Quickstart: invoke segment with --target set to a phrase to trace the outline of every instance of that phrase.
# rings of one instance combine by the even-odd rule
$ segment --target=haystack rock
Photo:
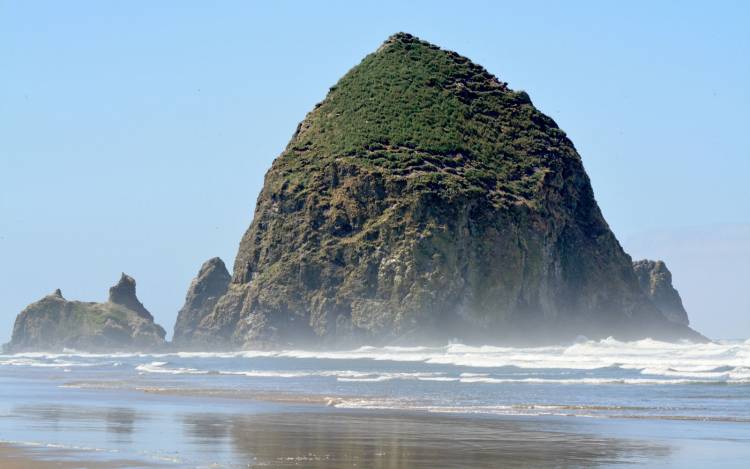
[[[190,339],[237,347],[272,347],[312,345],[443,342],[451,339],[489,343],[541,343],[572,339],[576,336],[704,340],[686,325],[667,320],[641,290],[630,260],[603,218],[576,148],[553,120],[536,109],[525,91],[514,91],[482,67],[461,56],[400,32],[347,73],[299,125],[289,144],[267,172],[250,227],[242,238],[228,290],[198,325]]]
[[[652,302],[662,313],[667,319],[681,324],[688,325],[689,321],[688,316],[678,292],[673,286],[672,281],[672,275],[664,262],[659,260],[655,261],[651,260],[640,260],[633,263],[634,270],[643,291]]]
[[[154,322],[153,316],[146,310],[136,296],[134,279],[122,273],[120,281],[110,289],[109,301],[102,303],[74,301],[66,300],[59,289],[27,307],[17,316],[14,326],[11,341],[4,346],[6,352],[39,351],[60,351],[64,349],[73,349],[83,351],[154,350],[165,346],[165,330]]]

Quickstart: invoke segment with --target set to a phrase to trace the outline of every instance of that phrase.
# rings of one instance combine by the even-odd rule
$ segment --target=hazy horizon
[[[750,279],[750,186],[746,181],[750,159],[744,138],[750,94],[750,33],[746,28],[750,7],[742,3],[723,3],[720,8],[695,3],[607,5],[583,3],[568,5],[474,3],[487,14],[456,18],[450,3],[428,7],[423,3],[358,6],[332,2],[325,7],[289,4],[274,10],[262,5],[228,2],[212,9],[198,3],[117,5],[92,2],[0,4],[0,50],[6,84],[0,91],[0,260],[0,342],[8,341],[15,316],[30,303],[60,287],[68,300],[101,301],[123,271],[137,279],[139,298],[170,334],[189,283],[204,260],[219,255],[230,269],[242,234],[250,223],[265,171],[289,140],[298,122],[342,75],[393,33],[402,30],[471,58],[516,89],[526,90],[537,108],[553,118],[576,144],[605,217],[626,251],[636,259],[646,257],[666,260],[695,329],[713,338],[750,338],[750,302],[742,289]]]

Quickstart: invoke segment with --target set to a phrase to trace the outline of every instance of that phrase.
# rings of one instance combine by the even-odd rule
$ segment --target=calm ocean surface
[[[566,442],[581,438],[580,448],[591,448],[590,458],[577,460],[580,465],[605,466],[625,462],[657,467],[703,467],[714,462],[744,468],[750,456],[750,340],[700,344],[669,344],[648,340],[624,343],[609,339],[562,346],[531,348],[477,347],[455,344],[439,347],[363,347],[355,350],[326,352],[293,350],[269,352],[135,354],[33,353],[0,356],[0,441],[29,448],[44,457],[45,451],[63,450],[68,458],[132,459],[178,467],[462,467],[444,458],[430,463],[429,445],[443,439],[457,443],[456,451],[477,448],[466,453],[477,459],[465,467],[493,467],[502,453],[511,466],[529,464],[520,452],[514,460],[513,450],[519,448],[518,434],[523,441],[558,442],[564,451]],[[562,466],[579,465],[550,454]],[[342,438],[348,435],[352,440],[343,447]],[[531,465],[548,465],[542,459]]]

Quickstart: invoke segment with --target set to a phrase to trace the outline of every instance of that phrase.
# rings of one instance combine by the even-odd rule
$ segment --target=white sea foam
[[[430,348],[424,347],[405,348],[387,347],[364,347],[348,351],[302,351],[296,350],[273,352],[242,352],[242,356],[252,357],[309,358],[346,360],[359,359],[386,360],[404,362],[419,362],[474,367],[497,367],[512,366],[521,368],[592,369],[616,366],[633,369],[646,369],[656,366],[688,371],[701,371],[697,367],[706,367],[712,369],[725,366],[733,367],[750,366],[750,344],[745,342],[696,344],[688,343],[673,344],[646,339],[634,342],[620,342],[610,338],[600,341],[589,341],[566,346],[523,348],[488,346],[469,346],[461,344],[453,344],[443,347]]]
[[[201,370],[193,368],[188,368],[182,367],[174,368],[164,367],[169,363],[156,361],[146,364],[142,364],[135,367],[136,371],[143,373],[173,374],[209,374],[210,370]]]
[[[348,370],[300,371],[247,370],[238,371],[224,370],[202,370],[194,368],[178,367],[169,367],[167,362],[156,362],[138,365],[135,369],[140,373],[170,374],[179,375],[212,375],[241,376],[255,378],[296,378],[319,377],[331,377],[343,382],[375,382],[395,380],[451,381],[458,381],[458,378],[444,376],[446,373],[414,372],[399,372],[387,373],[367,372]]]
[[[473,346],[455,343],[440,347],[382,347],[364,346],[353,350],[335,351],[300,350],[217,352],[184,352],[153,354],[132,353],[92,354],[70,351],[63,353],[28,353],[12,355],[0,355],[0,366],[17,366],[63,368],[101,366],[118,366],[122,361],[137,362],[136,370],[141,373],[241,375],[252,377],[296,378],[314,376],[323,377],[330,376],[343,381],[383,381],[395,379],[416,379],[426,381],[448,381],[496,383],[517,382],[544,383],[548,376],[534,377],[556,369],[556,382],[590,384],[694,383],[705,382],[750,383],[750,341],[724,341],[701,344],[687,343],[668,343],[647,339],[630,342],[621,342],[610,338],[598,341],[585,340],[569,345],[538,347]],[[463,373],[458,370],[454,376],[434,375],[421,376],[415,373],[377,373],[310,371],[265,371],[254,368],[255,361],[266,359],[356,360],[406,362],[473,368]],[[600,370],[609,368],[639,373],[643,377],[623,379],[601,377],[564,381],[565,370]],[[230,359],[236,371],[224,371],[224,367],[216,364],[217,359],[219,364]],[[512,370],[512,377],[498,376],[498,369]],[[202,360],[210,360],[220,371],[204,366]],[[487,368],[491,373],[482,374],[475,368]],[[179,365],[167,366],[169,361],[180,361]],[[280,370],[296,367],[285,365]]]
[[[750,383],[749,373],[694,373],[694,378],[626,378],[612,377],[606,378],[596,377],[574,378],[538,378],[534,377],[520,378],[503,378],[493,377],[486,373],[462,373],[458,376],[448,376],[444,373],[406,372],[361,372],[349,370],[317,371],[284,371],[254,370],[232,371],[209,370],[181,367],[167,367],[167,362],[152,362],[148,364],[137,365],[136,370],[140,373],[147,373],[185,375],[212,375],[241,376],[253,378],[293,378],[330,377],[342,382],[379,382],[395,380],[411,380],[445,382],[458,382],[468,384],[509,384],[610,385],[622,384],[635,385],[714,384],[718,382],[730,384],[743,384]],[[683,376],[683,374],[677,373],[673,376]],[[665,376],[672,376],[666,373]]]
[[[335,403],[334,407],[342,409],[398,410],[423,411],[434,413],[490,414],[503,415],[567,415],[574,411],[581,412],[588,409],[574,409],[569,406],[557,405],[437,405],[406,399],[374,398],[353,398],[349,399],[341,399]]]
[[[409,399],[377,398],[349,398],[336,401],[334,407],[342,409],[356,409],[414,411],[437,413],[482,414],[513,416],[568,416],[598,418],[650,418],[684,420],[708,420],[721,421],[748,422],[748,418],[729,415],[676,414],[672,413],[675,409],[670,408],[610,405],[533,404],[477,405],[462,405],[448,404],[442,405]]]
[[[17,356],[10,357],[4,356],[0,358],[0,366],[20,366],[36,368],[59,368],[82,367],[105,366],[114,365],[114,362],[98,362],[94,363],[90,362],[78,362],[69,360],[55,359],[51,360],[37,359],[26,357]]]
[[[639,378],[563,378],[559,379],[555,378],[500,378],[479,377],[475,378],[460,378],[460,382],[465,383],[508,384],[554,384],[567,385],[576,384],[599,385],[621,384],[646,385],[690,384],[711,384],[717,382],[713,380],[677,379],[661,379]]]
[[[645,378],[641,380],[622,381],[628,383],[656,382],[655,378],[676,378],[669,382],[698,382],[704,380],[719,380],[733,383],[750,382],[750,341],[738,342],[718,342],[702,344],[684,343],[668,343],[647,339],[631,342],[621,342],[610,338],[599,341],[585,341],[566,346],[533,347],[525,348],[453,344],[443,347],[364,347],[348,351],[305,351],[293,350],[274,352],[241,352],[244,357],[263,357],[347,360],[367,359],[378,361],[419,362],[430,364],[478,368],[493,368],[512,367],[525,370],[595,370],[605,368],[619,368],[627,370],[638,370]]]

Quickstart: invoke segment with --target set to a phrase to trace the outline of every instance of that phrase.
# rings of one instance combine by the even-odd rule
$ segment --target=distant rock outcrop
[[[231,277],[223,261],[216,257],[207,261],[202,265],[196,278],[192,281],[187,293],[184,305],[178,314],[174,329],[173,344],[180,346],[189,345],[193,340],[195,331],[202,319],[212,312],[218,300],[226,293]]]
[[[26,307],[17,317],[14,326],[11,340],[3,349],[10,353],[25,351],[59,351],[66,348],[87,351],[146,350],[158,349],[165,345],[165,330],[153,321],[153,317],[143,306],[136,296],[135,289],[135,281],[123,273],[120,281],[110,289],[109,301],[102,303],[74,301],[66,300],[59,289]]]
[[[573,144],[553,120],[535,108],[526,92],[514,90],[471,60],[400,32],[347,73],[301,122],[288,145],[267,172],[252,221],[238,248],[231,285],[208,315],[202,306],[193,337],[224,347],[277,347],[340,344],[405,343],[458,340],[528,343],[567,341],[578,336],[623,338],[706,339],[682,323],[667,320],[640,289],[631,262],[602,216],[580,157]]]
[[[688,316],[678,292],[672,285],[672,277],[671,273],[664,262],[659,260],[655,261],[651,260],[641,260],[633,262],[633,267],[642,290],[652,302],[662,313],[668,320],[681,324],[688,325],[689,321]]]

